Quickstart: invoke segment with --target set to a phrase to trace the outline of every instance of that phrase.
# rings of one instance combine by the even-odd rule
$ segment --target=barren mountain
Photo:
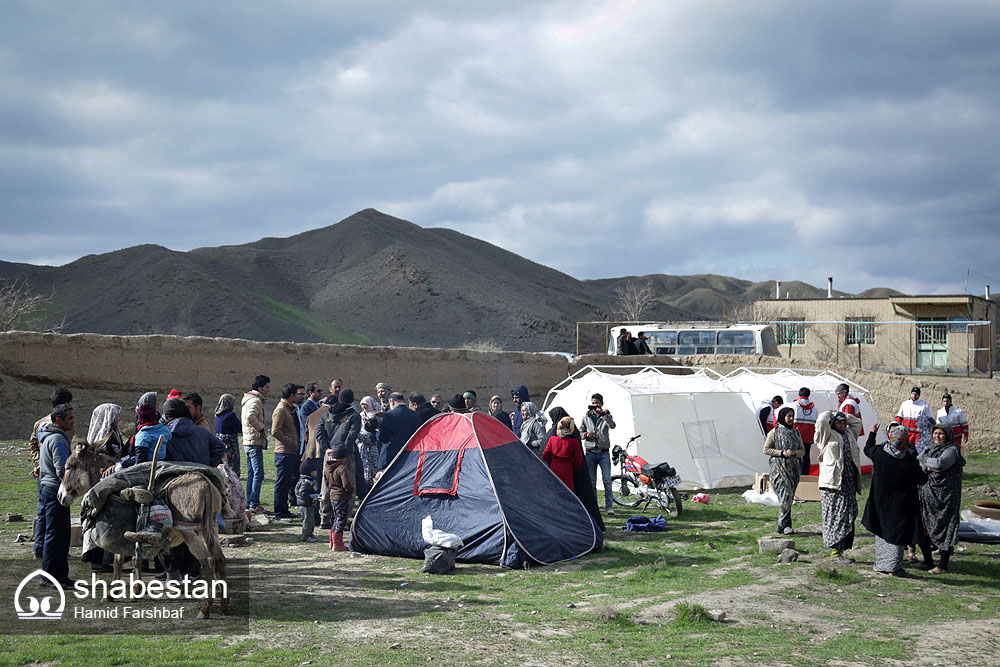
[[[576,321],[608,319],[613,311],[614,288],[632,279],[652,284],[656,298],[646,317],[673,320],[718,319],[740,304],[773,295],[773,282],[757,283],[716,275],[674,276],[661,275],[582,281],[484,242],[448,229],[427,229],[368,208],[336,224],[286,238],[267,238],[248,244],[178,252],[151,244],[98,255],[89,255],[59,268],[0,262],[0,277],[24,278],[38,292],[55,294],[45,316],[50,325],[65,319],[65,331],[116,334],[164,333],[276,340],[457,347],[476,341],[491,341],[509,350],[573,350]],[[782,288],[793,296],[822,296],[826,291],[800,283],[787,283]]]

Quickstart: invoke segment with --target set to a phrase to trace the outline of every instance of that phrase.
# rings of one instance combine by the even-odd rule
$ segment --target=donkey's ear
[[[88,442],[82,441],[77,443],[74,449],[76,453],[81,454],[85,453],[88,449]]]

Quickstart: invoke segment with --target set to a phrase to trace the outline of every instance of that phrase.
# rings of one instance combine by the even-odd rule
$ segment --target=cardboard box
[[[820,501],[820,491],[818,487],[818,476],[809,475],[811,476],[802,476],[797,487],[795,495],[795,500],[812,501]]]
[[[72,518],[71,521],[70,547],[83,547],[83,532],[80,518]],[[32,522],[32,535],[34,535],[38,519],[37,515]]]
[[[757,473],[755,477],[754,490],[759,494],[765,494],[770,487],[769,478],[769,473]]]

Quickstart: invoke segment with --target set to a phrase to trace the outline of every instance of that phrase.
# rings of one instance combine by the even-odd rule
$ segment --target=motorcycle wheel
[[[658,503],[663,514],[667,516],[678,517],[682,514],[683,508],[683,504],[681,494],[676,488],[669,489],[670,497],[667,503],[660,502]]]
[[[641,501],[637,492],[638,482],[630,476],[618,474],[611,477],[612,495],[612,499],[615,504],[627,507],[634,507]]]

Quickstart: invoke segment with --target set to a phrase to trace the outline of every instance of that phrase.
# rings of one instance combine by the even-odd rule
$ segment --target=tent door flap
[[[457,496],[457,492],[462,461],[464,454],[464,449],[439,452],[420,451],[414,483],[414,496],[435,495],[442,495]]]

